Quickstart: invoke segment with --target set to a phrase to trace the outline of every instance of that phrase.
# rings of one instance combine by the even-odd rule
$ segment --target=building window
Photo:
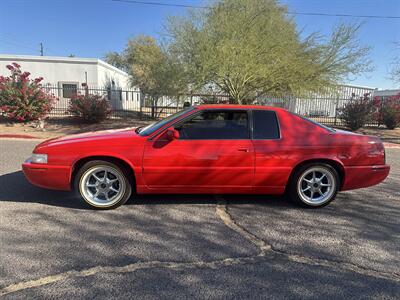
[[[62,97],[65,98],[71,98],[76,95],[77,95],[77,90],[78,86],[77,84],[67,83],[63,83],[62,86]]]

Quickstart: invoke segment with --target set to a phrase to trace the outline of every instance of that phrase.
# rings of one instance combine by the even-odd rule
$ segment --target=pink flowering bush
[[[379,123],[383,123],[389,129],[394,129],[400,125],[400,92],[399,94],[382,99],[382,97],[374,97],[373,104],[374,102],[375,110],[374,117]]]
[[[92,95],[88,94],[86,95],[77,95],[71,98],[68,110],[71,113],[80,118],[85,122],[90,123],[96,123],[104,120],[108,118],[111,112],[111,108],[106,98],[102,96],[96,95]]]
[[[41,76],[33,80],[29,78],[30,74],[29,72],[22,72],[20,64],[13,63],[6,66],[11,73],[9,77],[0,76],[0,114],[14,121],[25,122],[43,119],[49,114],[57,98],[53,95],[45,91],[40,83],[43,79]]]

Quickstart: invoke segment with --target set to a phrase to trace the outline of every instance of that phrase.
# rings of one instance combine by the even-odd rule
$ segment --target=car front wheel
[[[125,203],[129,198],[131,194],[131,186],[126,173],[120,166],[107,161],[95,160],[97,161],[90,161],[83,165],[78,172],[75,178],[75,189],[86,204],[95,209],[110,209],[115,208]]]
[[[320,163],[312,163],[300,167],[293,175],[289,184],[289,197],[298,204],[305,207],[321,207],[326,205],[335,199],[337,193],[339,188],[339,176],[336,170],[328,164]]]

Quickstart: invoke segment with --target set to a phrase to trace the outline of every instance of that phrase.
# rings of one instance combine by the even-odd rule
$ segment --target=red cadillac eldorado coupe
[[[45,141],[36,146],[31,157],[23,165],[24,174],[31,183],[41,187],[62,190],[75,190],[82,200],[93,208],[102,209],[114,208],[125,203],[133,191],[139,194],[172,193],[241,194],[286,194],[298,204],[308,207],[321,207],[333,200],[338,192],[371,186],[379,183],[387,177],[390,169],[385,162],[385,150],[380,138],[331,129],[280,108],[260,106],[218,105],[202,105],[188,108],[146,127],[95,132],[61,137]]]

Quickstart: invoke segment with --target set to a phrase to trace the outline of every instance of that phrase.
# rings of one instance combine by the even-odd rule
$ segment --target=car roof
[[[255,109],[270,110],[279,111],[283,110],[286,111],[286,109],[271,106],[251,105],[244,105],[226,104],[207,104],[203,105],[199,105],[193,106],[199,109],[247,109]]]

